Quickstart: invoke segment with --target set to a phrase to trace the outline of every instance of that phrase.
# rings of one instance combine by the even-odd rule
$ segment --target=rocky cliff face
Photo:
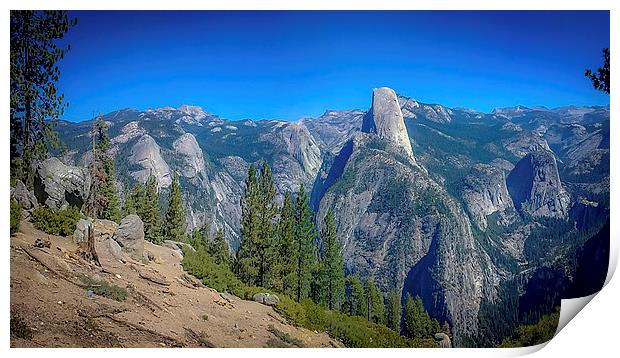
[[[505,171],[494,166],[479,164],[472,167],[472,173],[465,178],[463,193],[463,198],[470,216],[476,225],[482,230],[486,230],[487,226],[487,216],[497,212],[503,212],[510,209],[514,209],[513,203],[506,186],[506,176]]]
[[[397,288],[422,297],[426,307],[434,317],[451,321],[454,326],[455,341],[459,344],[463,337],[476,333],[477,313],[483,297],[493,297],[497,281],[492,262],[473,237],[466,215],[444,189],[430,178],[424,169],[415,163],[409,142],[403,140],[404,125],[394,92],[388,89],[378,89],[373,92],[373,105],[364,119],[363,132],[353,137],[333,160],[327,176],[321,184],[323,188],[319,205],[317,219],[319,224],[330,209],[336,213],[338,236],[342,241],[346,266],[350,271],[374,278],[383,289]]]
[[[516,208],[522,212],[535,217],[546,217],[563,218],[567,216],[569,207],[570,198],[568,194],[561,183],[558,171],[556,159],[552,152],[542,150],[530,153],[521,159],[507,177],[507,186]]]
[[[413,158],[413,153],[408,133],[404,123],[404,118],[397,99],[396,93],[390,88],[383,87],[374,89],[372,99],[372,107],[364,117],[362,124],[362,131],[368,133],[373,133],[377,135],[379,139],[392,142],[402,148],[406,154]]]
[[[159,145],[155,141],[150,135],[144,133],[132,147],[132,152],[130,157],[128,158],[130,163],[140,166],[142,168],[131,172],[133,178],[141,182],[145,182],[151,174],[156,178],[159,187],[168,187],[172,181],[172,177],[170,169],[166,161],[162,158]]]

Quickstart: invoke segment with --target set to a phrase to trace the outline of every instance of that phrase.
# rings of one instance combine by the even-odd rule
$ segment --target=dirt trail
[[[33,338],[28,340],[11,337],[11,347],[170,347],[174,346],[193,347],[259,347],[287,345],[268,330],[269,325],[300,340],[308,347],[333,347],[342,345],[324,333],[317,333],[290,325],[270,307],[254,302],[234,298],[229,301],[223,298],[216,291],[206,287],[194,287],[185,280],[179,257],[170,249],[148,243],[145,248],[154,254],[155,260],[147,264],[136,262],[119,263],[107,272],[62,252],[76,250],[71,238],[49,235],[35,229],[31,223],[23,221],[20,233],[11,238],[10,265],[11,312],[18,314],[33,331]],[[77,276],[81,274],[102,278],[111,283],[128,289],[129,294],[126,300],[120,302],[101,296],[89,296]],[[36,238],[50,239],[52,247],[43,249],[33,248]]]

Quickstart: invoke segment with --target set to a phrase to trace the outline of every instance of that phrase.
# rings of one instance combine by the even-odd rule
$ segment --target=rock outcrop
[[[39,163],[36,170],[34,181],[34,193],[39,203],[43,203],[48,207],[55,210],[59,210],[70,205],[80,208],[87,200],[90,194],[91,178],[87,168],[65,165],[58,158],[52,157]]]
[[[480,164],[472,167],[472,173],[464,179],[464,185],[462,197],[470,216],[480,229],[486,230],[487,226],[487,216],[495,213],[514,208],[513,204],[506,185],[506,176],[504,171],[494,166]]]
[[[198,144],[195,137],[190,133],[185,133],[173,142],[173,149],[182,157],[181,174],[186,177],[191,178],[195,177],[200,174],[206,175],[206,171],[205,162],[202,150]]]
[[[15,187],[10,189],[11,197],[17,201],[21,206],[23,210],[29,211],[36,208],[38,205],[37,199],[33,192],[29,191],[25,185],[21,180],[17,180]]]
[[[142,221],[139,216],[132,214],[122,219],[118,227],[114,233],[113,239],[121,246],[122,250],[133,258],[139,260],[141,260],[144,256],[143,252],[145,243],[144,236],[144,226]]]
[[[73,234],[73,242],[76,243],[87,242],[88,240],[88,228],[92,225],[92,221],[87,219],[83,219],[81,218],[76,224],[76,228]]]
[[[363,119],[362,128],[362,132],[377,134],[380,139],[390,141],[398,145],[413,159],[413,153],[408,133],[404,123],[404,119],[397,98],[396,93],[390,88],[384,87],[373,89],[372,106]]]
[[[139,140],[133,145],[131,156],[128,158],[130,163],[141,166],[143,169],[132,172],[131,175],[137,180],[141,182],[146,182],[149,176],[152,175],[156,178],[159,187],[167,187],[171,184],[172,180],[170,169],[168,165],[161,155],[160,148],[155,141],[150,135],[146,134],[141,136]]]
[[[507,187],[517,210],[534,217],[543,217],[564,218],[567,216],[570,202],[570,198],[563,186],[559,176],[556,159],[552,152],[544,150],[541,150],[530,153],[521,159],[507,177]]]

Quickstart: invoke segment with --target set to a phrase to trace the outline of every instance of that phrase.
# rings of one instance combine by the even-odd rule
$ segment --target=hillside
[[[71,238],[46,234],[32,227],[31,223],[22,220],[21,232],[11,239],[10,255],[11,259],[11,312],[16,312],[33,333],[32,340],[11,337],[11,347],[262,347],[291,346],[276,336],[277,332],[289,335],[290,340],[307,347],[338,347],[342,345],[325,334],[291,326],[269,306],[221,294],[207,287],[193,287],[197,282],[186,274],[180,266],[181,259],[172,249],[147,243],[146,247],[156,258],[147,264],[128,260],[125,264],[118,262],[98,268],[67,253],[77,250]],[[105,280],[128,291],[128,297],[121,302],[102,296],[89,294],[86,288],[79,286],[78,275]],[[143,270],[155,271],[164,278],[164,285],[139,277]],[[36,239],[51,240],[51,248],[34,248]]]

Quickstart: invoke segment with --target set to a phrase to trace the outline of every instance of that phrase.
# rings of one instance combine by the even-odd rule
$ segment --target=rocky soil
[[[147,243],[145,249],[153,254],[155,260],[148,263],[126,259],[124,263],[104,253],[100,256],[101,267],[85,261],[74,254],[77,248],[70,238],[49,235],[37,230],[28,222],[22,222],[21,232],[10,239],[10,305],[12,315],[19,315],[33,333],[32,340],[11,337],[11,347],[252,347],[287,346],[272,331],[280,331],[300,340],[308,347],[338,347],[342,345],[324,333],[318,333],[291,326],[269,306],[224,295],[201,285],[182,271],[179,255],[171,249]],[[128,296],[123,302],[89,293],[79,279],[80,275],[103,280],[128,290]],[[37,248],[33,246],[36,239],[50,240],[50,248]]]

